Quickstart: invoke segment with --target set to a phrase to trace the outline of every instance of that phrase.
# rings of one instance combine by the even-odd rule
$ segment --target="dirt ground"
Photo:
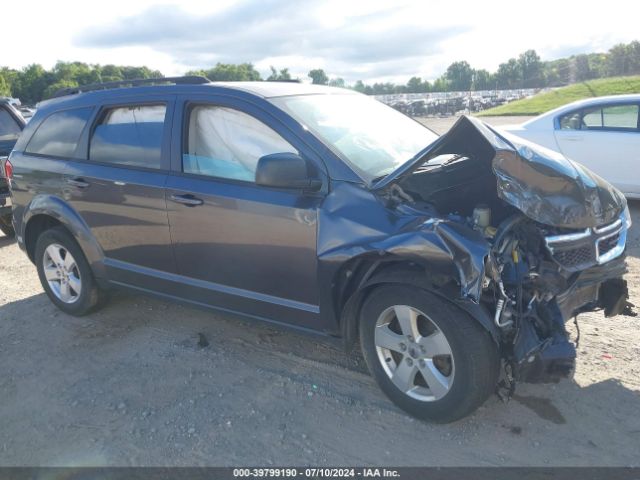
[[[640,466],[640,320],[626,317],[606,319],[600,314],[580,315],[579,357],[575,379],[554,385],[519,385],[516,398],[505,405],[494,396],[471,417],[450,425],[434,425],[412,419],[390,403],[377,388],[358,353],[346,356],[341,350],[316,338],[279,330],[258,323],[131,294],[117,293],[103,310],[88,317],[73,318],[59,312],[44,295],[32,265],[13,242],[0,235],[0,465],[387,465],[400,466],[605,465]],[[633,301],[640,306],[640,202],[632,205],[634,224],[630,236],[629,277]],[[425,119],[438,132],[448,129],[454,119]],[[208,339],[208,347],[198,346],[200,333]],[[492,123],[514,123],[511,119],[488,119]]]

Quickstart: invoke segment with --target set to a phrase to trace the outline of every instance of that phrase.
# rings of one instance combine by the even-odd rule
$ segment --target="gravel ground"
[[[554,385],[519,385],[516,398],[506,404],[493,397],[471,417],[450,425],[434,425],[414,420],[393,406],[376,387],[358,353],[348,355],[319,339],[232,317],[125,293],[117,293],[103,310],[85,318],[72,318],[56,310],[41,290],[35,269],[14,243],[0,235],[0,465],[395,465],[490,466],[513,465],[639,465],[640,437],[640,330],[636,319],[623,317],[607,320],[600,314],[582,315],[578,365],[575,379]],[[629,264],[632,299],[640,305],[640,204],[634,204]],[[422,119],[437,131],[445,131],[454,119]],[[511,119],[493,118],[489,123],[512,123]],[[200,333],[207,338],[209,346],[199,346]]]

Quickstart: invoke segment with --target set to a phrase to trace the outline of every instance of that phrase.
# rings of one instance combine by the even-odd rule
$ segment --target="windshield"
[[[348,161],[357,173],[367,181],[389,174],[398,167],[409,160],[437,138],[436,134],[410,118],[372,98],[358,94],[344,94],[330,95],[320,94],[279,97],[271,99],[272,103],[285,111],[309,129],[325,143],[333,147]]]

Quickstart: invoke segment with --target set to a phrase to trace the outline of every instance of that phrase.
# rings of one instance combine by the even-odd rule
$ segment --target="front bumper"
[[[573,284],[545,309],[546,315],[555,326],[553,335],[544,341],[539,337],[528,321],[520,333],[519,342],[523,346],[516,355],[515,375],[518,380],[530,383],[554,383],[564,378],[570,378],[575,371],[576,353],[575,345],[569,339],[563,325],[566,321],[580,313],[602,309],[607,318],[621,314],[634,315],[631,309],[632,305],[628,301],[628,290],[626,281],[622,277],[627,270],[624,255],[613,260],[579,272]],[[534,350],[528,350],[532,345],[538,345]]]
[[[608,318],[622,313],[627,303],[628,293],[626,281],[622,277],[627,271],[624,255],[604,264],[595,266],[579,272],[571,287],[557,297],[557,302],[564,321],[568,320],[579,313],[602,308]]]

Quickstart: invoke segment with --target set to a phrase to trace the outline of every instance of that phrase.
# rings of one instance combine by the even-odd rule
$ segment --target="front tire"
[[[40,280],[44,290],[54,304],[65,313],[76,316],[82,316],[94,310],[100,303],[101,293],[96,283],[89,265],[80,247],[68,231],[62,227],[55,227],[42,233],[38,238],[35,249],[35,262]]]
[[[366,299],[361,310],[360,326],[360,338],[363,355],[371,373],[383,391],[396,405],[417,418],[442,423],[455,421],[472,413],[494,392],[499,372],[499,356],[497,347],[486,330],[465,312],[442,298],[419,288],[407,286],[384,286],[373,290]]]

